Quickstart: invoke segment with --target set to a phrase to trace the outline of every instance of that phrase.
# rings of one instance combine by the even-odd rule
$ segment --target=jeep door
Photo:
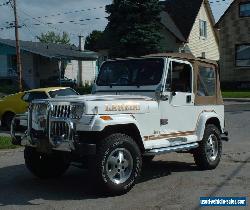
[[[166,97],[162,97],[160,102],[161,118],[161,132],[169,134],[169,133],[178,135],[185,134],[190,134],[194,133],[196,125],[197,115],[194,104],[194,87],[193,83],[194,79],[194,71],[192,66],[189,62],[176,59],[169,59],[167,66],[167,72],[164,86],[163,95]]]

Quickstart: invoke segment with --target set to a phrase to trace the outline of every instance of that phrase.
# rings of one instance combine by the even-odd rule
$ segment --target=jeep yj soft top
[[[158,54],[151,54],[143,57],[146,57],[144,58],[161,57],[165,57],[178,59],[185,60],[191,63],[193,67],[194,71],[194,77],[193,88],[195,96],[195,105],[204,105],[208,104],[221,105],[223,104],[223,100],[220,87],[219,70],[219,68],[217,62],[212,60],[202,58],[198,58],[189,53],[160,53]],[[215,94],[210,94],[209,91],[209,83],[212,83],[213,80],[215,80],[215,86],[216,84],[215,91],[216,89]],[[205,94],[200,93],[200,90],[204,90],[201,92],[205,92]],[[203,81],[205,77],[207,81]]]

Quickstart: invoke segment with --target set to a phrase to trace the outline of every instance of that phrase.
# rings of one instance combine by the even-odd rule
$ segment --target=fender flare
[[[141,134],[141,130],[139,124],[133,115],[127,115],[121,114],[119,115],[109,115],[112,119],[113,120],[108,120],[106,121],[101,119],[100,116],[96,119],[92,129],[92,131],[99,131],[101,132],[105,130],[105,129],[109,129],[113,127],[118,127],[120,131],[123,126],[124,126],[125,130],[123,131],[127,131],[131,129],[131,125],[133,129],[133,131],[131,134],[137,138],[135,139],[141,148],[142,149],[146,148],[145,147],[142,135]],[[129,125],[130,129],[128,129],[127,125],[128,127]]]
[[[211,121],[211,123],[215,124],[222,133],[223,129],[223,125],[221,121],[221,119],[217,113],[213,111],[209,112],[202,112],[199,117],[198,120],[196,128],[196,134],[198,138],[198,141],[201,141],[203,138],[203,134],[204,136],[205,129],[207,122]]]
[[[137,123],[136,119],[132,116],[134,115],[108,115],[113,119],[111,120],[103,120],[99,117],[102,117],[100,116],[97,118],[96,119],[93,126],[93,131],[101,131],[105,129],[106,127],[111,126],[119,125],[134,124],[140,132],[138,121]]]

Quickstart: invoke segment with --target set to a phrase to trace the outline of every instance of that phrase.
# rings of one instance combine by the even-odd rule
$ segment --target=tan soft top
[[[221,94],[219,77],[218,66],[217,62],[212,60],[200,58],[197,58],[193,55],[189,53],[161,53],[157,54],[151,54],[143,57],[146,57],[144,58],[153,57],[163,57],[174,58],[188,61],[193,65],[195,82],[194,81],[193,87],[195,95],[195,104],[198,105],[210,105],[215,104],[219,105],[223,104],[222,94]],[[199,74],[200,68],[201,66],[205,67],[209,67],[215,70],[216,74],[216,88],[215,95],[213,96],[199,96],[197,93],[198,90],[197,83],[200,76]]]
[[[193,54],[189,53],[160,53],[156,54],[150,54],[143,57],[164,57],[177,58],[186,60],[191,61],[198,61],[210,64],[216,65],[216,66],[218,65],[216,61],[208,59],[200,58],[195,57]]]

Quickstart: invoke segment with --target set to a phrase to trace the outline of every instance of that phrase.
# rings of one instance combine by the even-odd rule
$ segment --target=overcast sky
[[[65,31],[69,33],[73,44],[78,44],[77,37],[80,34],[84,36],[88,35],[93,30],[103,30],[107,23],[105,18],[107,15],[105,12],[105,5],[110,4],[113,0],[17,0],[18,12],[20,19],[20,25],[24,25],[20,30],[20,40],[28,40],[37,41],[35,37],[43,32],[51,31],[60,32]],[[226,1],[219,0],[220,3],[217,3],[218,0],[209,0],[216,3],[211,4],[216,21],[222,15],[232,0],[224,0]],[[13,12],[10,6],[0,6],[0,28],[9,25],[5,22],[13,21]],[[4,30],[0,30],[0,37],[14,39],[14,29],[6,29]],[[0,5],[6,1],[8,0],[0,0]],[[43,23],[54,23],[50,25],[46,25]],[[65,22],[67,23],[60,24],[57,22]],[[79,12],[79,10],[87,10],[83,11]],[[73,23],[68,21],[76,21]],[[42,24],[40,25],[33,25],[35,24]],[[99,18],[101,19],[94,19]]]

